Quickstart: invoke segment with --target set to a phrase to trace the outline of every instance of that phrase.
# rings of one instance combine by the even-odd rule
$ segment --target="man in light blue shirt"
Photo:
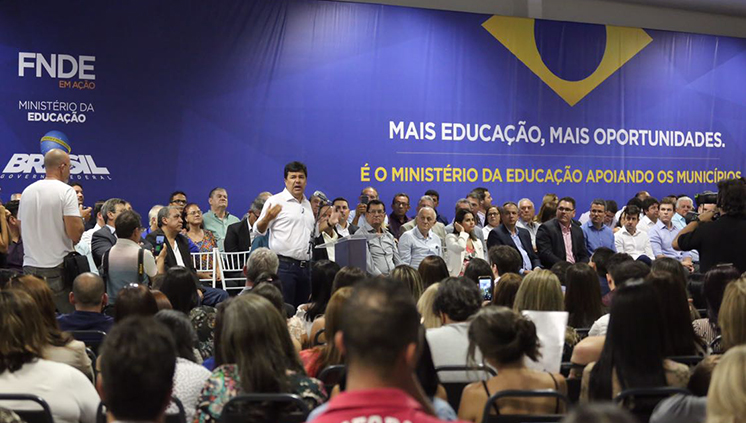
[[[606,209],[606,202],[602,199],[594,199],[590,207],[590,220],[582,225],[581,227],[585,236],[587,249],[591,255],[598,247],[606,247],[616,252],[614,233],[612,229],[605,225],[604,221]]]
[[[675,226],[672,220],[674,216],[679,214],[674,212],[674,201],[666,198],[662,200],[659,206],[659,217],[658,221],[649,231],[649,237],[655,258],[668,257],[673,258],[679,261],[692,272],[693,269],[692,258],[692,253],[688,251],[678,251],[672,248],[672,243],[681,229]]]
[[[223,188],[218,187],[211,190],[209,197],[209,203],[211,210],[203,215],[204,229],[208,230],[213,233],[218,243],[218,247],[220,251],[224,251],[224,241],[228,227],[232,224],[240,222],[238,218],[232,215],[227,211],[228,201],[227,191]]]
[[[442,256],[441,240],[437,235],[433,233],[432,228],[436,222],[437,216],[433,208],[429,207],[422,207],[419,211],[416,217],[416,226],[412,229],[402,234],[399,241],[399,252],[401,263],[406,264],[416,269],[424,258],[431,255]]]
[[[684,228],[687,224],[685,220],[685,216],[693,209],[693,201],[690,197],[684,196],[679,198],[676,202],[675,213],[672,219],[673,225],[680,230]]]

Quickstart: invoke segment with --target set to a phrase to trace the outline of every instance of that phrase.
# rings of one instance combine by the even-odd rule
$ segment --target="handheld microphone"
[[[318,190],[313,193],[313,196],[318,198],[321,200],[321,204],[324,205],[330,204],[331,202],[323,192]]]

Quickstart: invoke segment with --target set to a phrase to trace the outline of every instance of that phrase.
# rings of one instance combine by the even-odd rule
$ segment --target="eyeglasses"
[[[182,204],[183,204],[183,205],[187,203],[187,201],[186,200],[182,200],[178,199],[180,200],[172,200],[171,203]]]
[[[500,214],[496,212],[490,212],[492,213],[488,213],[487,216],[490,217],[498,216]]]
[[[557,211],[559,211],[564,213],[567,212],[571,212],[575,210],[571,208],[559,207],[558,206]]]
[[[191,215],[200,215],[202,214],[201,210],[194,210],[188,213],[186,214]]]
[[[380,215],[385,214],[385,212],[384,210],[369,210],[368,213],[375,215],[382,214]]]

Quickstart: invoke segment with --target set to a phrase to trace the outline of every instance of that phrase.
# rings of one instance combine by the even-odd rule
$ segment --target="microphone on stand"
[[[322,191],[317,190],[313,193],[313,197],[318,197],[321,201],[320,205],[326,205],[332,203]]]

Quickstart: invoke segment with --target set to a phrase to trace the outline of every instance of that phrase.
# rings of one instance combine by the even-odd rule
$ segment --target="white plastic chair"
[[[192,264],[196,272],[201,273],[207,273],[211,274],[211,278],[200,278],[200,283],[209,282],[214,289],[216,285],[218,268],[216,268],[218,249],[216,248],[209,252],[205,252],[191,253]]]
[[[243,273],[243,268],[247,263],[250,251],[234,252],[221,252],[216,250],[216,254],[220,257],[220,269],[219,269],[224,290],[241,290],[245,288],[244,283],[236,287],[230,287],[226,286],[226,281],[245,281],[245,277],[230,277],[226,278],[225,273],[236,272]]]

